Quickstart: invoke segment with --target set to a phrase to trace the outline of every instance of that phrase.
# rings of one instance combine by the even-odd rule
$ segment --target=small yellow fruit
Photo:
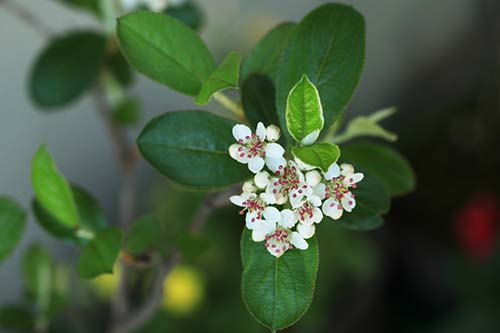
[[[204,295],[204,285],[203,280],[199,272],[193,268],[185,265],[183,265],[175,268],[164,281],[164,290],[163,307],[168,311],[179,316],[187,315],[193,312],[203,299]]]
[[[121,276],[121,270],[120,265],[115,265],[113,274],[104,274],[97,277],[91,280],[90,282],[93,288],[99,296],[106,299],[110,298],[116,292]]]

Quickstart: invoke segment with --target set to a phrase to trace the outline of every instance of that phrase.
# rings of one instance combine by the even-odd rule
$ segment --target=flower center
[[[265,157],[265,153],[264,149],[266,144],[263,140],[262,142],[259,137],[254,133],[251,137],[249,136],[246,137],[246,143],[241,139],[238,141],[241,146],[238,149],[241,158],[246,154],[248,159],[257,156]]]
[[[307,185],[302,185],[303,189],[299,189],[300,183],[300,179],[299,174],[295,166],[284,166],[280,165],[278,170],[274,173],[278,176],[278,180],[273,183],[274,187],[276,187],[279,189],[274,189],[273,192],[275,194],[279,192],[284,195],[288,195],[292,190],[298,189],[298,192],[301,194],[303,190],[307,188]]]
[[[266,236],[265,247],[270,249],[274,252],[278,254],[285,251],[293,249],[293,245],[291,243],[290,238],[290,234],[291,236],[290,230],[283,228],[277,228],[273,233]]]
[[[257,213],[256,217],[255,217],[250,220],[254,223],[257,218],[258,220],[262,219],[262,212],[264,211],[265,207],[265,206],[260,198],[256,198],[258,199],[249,199],[243,202],[243,204],[244,208],[238,212],[241,215],[245,214],[245,211],[249,211],[247,212],[250,213],[257,212]]]
[[[306,218],[312,218],[313,216],[313,208],[310,203],[307,202],[303,204],[303,206],[298,209],[299,217],[301,221],[305,221]]]
[[[350,193],[349,188],[344,182],[345,177],[343,176],[339,176],[341,177],[334,178],[330,181],[327,184],[325,189],[326,193],[325,197],[328,199],[328,198],[332,197],[340,201],[346,194]],[[351,188],[356,188],[358,184],[352,184]],[[355,195],[351,193],[352,198],[355,198]],[[331,204],[331,207],[333,207],[333,204]],[[351,202],[348,204],[352,204]]]

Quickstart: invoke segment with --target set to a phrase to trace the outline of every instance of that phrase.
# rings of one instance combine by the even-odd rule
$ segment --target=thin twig
[[[49,27],[41,20],[36,16],[32,14],[32,12],[19,4],[19,1],[14,1],[0,0],[0,6],[2,4],[5,9],[24,22],[29,26],[35,31],[44,37],[49,37],[53,34],[51,28]]]
[[[173,255],[166,261],[160,264],[154,281],[151,287],[149,295],[141,306],[129,312],[124,316],[113,322],[113,326],[110,331],[112,333],[127,333],[139,328],[153,316],[158,309],[164,294],[163,287],[163,283],[168,274],[181,262],[182,258],[180,251],[175,251]],[[199,208],[190,226],[190,231],[194,234],[199,233],[207,221],[211,213],[216,209],[225,206],[229,201],[229,196],[238,192],[241,185],[236,185],[223,192],[213,193],[208,196]]]
[[[234,114],[238,120],[245,120],[245,115],[242,106],[238,103],[234,101],[221,92],[219,92],[215,94],[214,93],[213,97],[215,101],[216,101]]]

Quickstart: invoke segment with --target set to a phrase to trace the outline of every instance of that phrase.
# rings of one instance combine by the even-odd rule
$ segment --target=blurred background
[[[415,192],[393,201],[384,228],[368,233],[354,233],[330,224],[319,233],[321,264],[314,302],[309,312],[290,332],[500,332],[500,254],[499,229],[500,155],[498,149],[500,142],[500,3],[496,0],[394,0],[362,1],[342,1],[351,4],[365,16],[367,29],[367,61],[361,83],[348,110],[347,117],[368,113],[394,104],[399,112],[383,124],[400,136],[396,146],[414,165],[418,184]],[[69,108],[50,114],[38,111],[27,95],[27,78],[33,60],[47,40],[0,5],[0,193],[11,195],[27,208],[31,202],[30,165],[32,156],[40,143],[47,143],[65,177],[84,186],[99,199],[110,220],[116,220],[117,192],[120,187],[119,172],[105,130],[90,98],[83,98]],[[181,267],[168,283],[175,297],[166,301],[163,308],[143,332],[213,332],[218,331],[265,332],[246,311],[240,297],[240,279],[239,238],[242,226],[228,216],[234,216],[234,209],[222,209],[212,216],[205,232],[213,241],[205,255]],[[206,17],[200,34],[219,60],[229,51],[236,50],[246,54],[269,29],[283,21],[296,21],[325,1],[199,0],[198,5]],[[17,301],[21,296],[20,259],[25,248],[35,240],[45,244],[58,261],[74,263],[76,256],[69,247],[49,237],[31,220],[20,247],[0,268],[0,304]],[[152,207],[162,217],[179,208],[179,220],[190,207],[183,205],[182,197],[192,201],[196,194],[179,192],[146,165],[141,165],[139,186],[142,207]],[[41,20],[55,33],[97,25],[92,16],[65,8],[51,0],[15,0]],[[194,108],[191,99],[171,91],[143,77],[139,77],[132,92],[143,100],[143,124],[152,117],[170,110]],[[108,281],[102,281],[96,293],[105,300]],[[217,109],[218,105],[210,104],[207,109]]]

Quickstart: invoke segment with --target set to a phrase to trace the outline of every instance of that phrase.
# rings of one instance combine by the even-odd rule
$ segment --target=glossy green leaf
[[[246,166],[235,161],[229,156],[228,147],[236,141],[232,136],[232,128],[236,123],[232,120],[217,116],[204,111],[183,111],[179,112],[169,112],[150,121],[143,130],[137,141],[140,150],[145,159],[160,172],[180,184],[202,188],[222,187],[239,182],[251,176]]]
[[[69,33],[51,40],[49,44],[36,59],[30,78],[29,88],[33,99],[41,108],[48,108],[61,107],[75,100],[92,87],[96,81],[101,67],[105,59],[106,39],[101,35],[95,32],[80,31]]]
[[[207,80],[203,83],[202,87],[195,100],[196,104],[203,105],[208,104],[213,95],[222,90],[229,88],[238,88],[239,74],[239,70],[241,58],[240,54],[232,51],[211,74]]]
[[[26,213],[23,208],[10,198],[1,196],[0,199],[0,264],[14,251],[22,236],[26,222]]]
[[[329,128],[341,114],[353,95],[359,81],[364,64],[365,52],[365,28],[363,16],[350,6],[339,4],[325,4],[312,11],[299,23],[289,41],[280,63],[277,82],[277,107],[282,129],[286,124],[285,114],[286,102],[290,90],[305,73],[319,91],[324,112],[325,127]]]
[[[131,97],[126,99],[119,104],[113,110],[111,114],[111,118],[114,124],[121,126],[132,126],[136,125],[140,121],[141,111],[141,105],[140,101],[136,98]]]
[[[392,142],[397,140],[397,135],[383,128],[378,122],[386,118],[395,113],[396,109],[394,108],[388,108],[373,113],[367,116],[359,116],[351,120],[347,125],[345,131],[333,138],[333,142],[339,144],[358,137],[365,136],[380,138]]]
[[[311,146],[297,147],[292,150],[292,154],[298,159],[304,163],[310,166],[314,166],[319,168],[325,172],[327,172],[329,167],[339,159],[340,153],[339,147],[336,145],[328,143],[319,143]]]
[[[203,14],[201,10],[197,5],[197,4],[191,1],[187,1],[178,5],[169,4],[164,12],[165,14],[170,16],[180,21],[192,29],[196,31],[200,29],[203,24],[204,19]]]
[[[286,104],[286,123],[288,131],[294,140],[304,145],[309,145],[315,142],[324,126],[324,122],[323,111],[318,90],[305,74],[301,79],[296,83],[289,93]]]
[[[273,82],[267,76],[259,74],[252,74],[244,81],[241,90],[241,99],[245,114],[250,123],[256,128],[258,122],[262,122],[267,125],[273,124],[278,126],[279,122],[277,112],[276,114],[275,93],[275,88]]]
[[[120,45],[125,56],[138,71],[158,82],[178,91],[189,95],[196,96],[205,82],[216,67],[213,57],[201,38],[191,29],[174,18],[161,14],[146,12],[136,12],[123,17],[118,20],[117,32]]]
[[[76,205],[70,186],[64,177],[59,171],[50,154],[45,145],[42,145],[35,154],[32,163],[32,185],[37,199],[47,212],[63,224],[69,227],[76,227],[79,223],[78,211]]]
[[[278,25],[266,34],[252,50],[245,61],[242,67],[241,76],[242,81],[245,81],[252,74],[259,74],[268,76],[273,82],[277,76],[278,66],[284,50],[288,43],[288,41],[296,26],[295,23],[288,22]]]
[[[54,264],[47,250],[39,245],[33,245],[28,248],[24,254],[22,264],[22,270],[26,291],[29,297],[35,301],[38,313],[46,313],[49,311],[52,301],[52,282],[54,275]]]
[[[77,270],[80,276],[84,278],[93,278],[101,274],[112,273],[114,264],[120,252],[122,240],[122,235],[120,230],[115,228],[110,228],[98,233],[95,238],[84,247],[77,265]]]
[[[34,317],[32,312],[27,308],[23,306],[19,305],[8,305],[0,307],[0,328],[8,330],[22,330],[29,331],[33,330],[34,322]]]
[[[71,188],[78,211],[80,223],[77,228],[70,227],[60,222],[49,214],[35,198],[32,203],[33,211],[37,221],[45,230],[55,237],[84,243],[94,237],[95,233],[106,228],[107,221],[102,209],[96,199],[84,189],[76,184],[72,184]]]
[[[313,298],[319,262],[319,254],[316,238],[308,239],[309,246],[308,250],[296,250],[287,251],[282,257],[277,258],[269,254],[263,243],[257,243],[252,240],[251,233],[245,229],[242,236],[241,249],[243,269],[242,282],[242,296],[248,309],[258,322],[273,331],[280,330],[292,325],[302,317],[309,307]]]
[[[332,223],[337,223],[341,226],[350,229],[364,231],[371,230],[382,226],[383,221],[380,215],[388,212],[390,207],[390,198],[385,190],[383,185],[374,178],[365,174],[365,178],[359,183],[357,189],[351,189],[352,193],[356,195],[356,206],[351,213],[345,212],[340,219]]]
[[[132,84],[134,80],[134,75],[132,71],[131,67],[121,52],[118,50],[112,54],[107,60],[106,65],[109,70],[112,74],[115,79],[122,85],[126,87]]]
[[[127,250],[133,254],[138,255],[149,250],[158,250],[162,248],[161,244],[168,238],[166,225],[160,221],[156,216],[150,215],[146,215],[136,220],[132,225],[127,238]]]
[[[385,145],[377,144],[366,142],[360,142],[342,146],[342,159],[351,163],[357,168],[376,178],[382,184],[386,191],[391,196],[398,196],[412,191],[415,187],[415,177],[410,164],[399,152]]]

